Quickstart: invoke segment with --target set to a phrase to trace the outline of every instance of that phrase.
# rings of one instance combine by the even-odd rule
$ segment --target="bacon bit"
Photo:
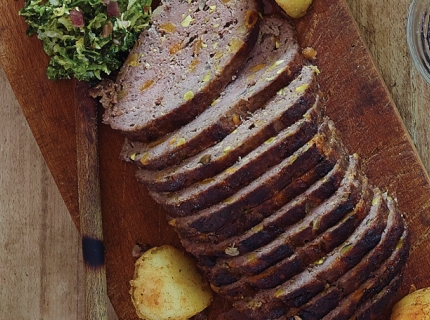
[[[83,27],[84,27],[85,23],[84,22],[84,17],[82,12],[77,9],[72,9],[74,10],[70,10],[70,18],[73,26],[78,28]]]
[[[120,9],[117,1],[109,1],[107,4],[107,13],[108,17],[119,17],[120,15]]]

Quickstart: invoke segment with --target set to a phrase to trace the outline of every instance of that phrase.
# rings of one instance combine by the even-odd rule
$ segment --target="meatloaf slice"
[[[109,103],[104,99],[106,109],[102,119],[113,128],[120,130],[127,136],[135,140],[152,141],[188,122],[209,106],[231,80],[247,58],[255,44],[259,30],[259,14],[262,4],[257,0],[244,1],[238,0],[223,1],[219,0],[209,0],[205,1],[195,0],[162,0],[160,5],[154,11],[151,17],[150,27],[142,32],[135,46],[131,51],[118,76]]]
[[[232,237],[218,243],[211,242],[207,243],[202,243],[199,238],[188,238],[181,240],[184,247],[192,251],[194,255],[198,257],[202,255],[222,257],[229,257],[244,254],[268,243],[281,233],[286,227],[298,222],[304,215],[303,211],[305,206],[309,210],[318,205],[333,194],[339,187],[342,183],[348,163],[345,157],[341,157],[331,171],[300,195],[277,212],[274,212],[259,223],[251,226],[246,230],[242,230]],[[249,212],[245,215],[249,216],[253,212]]]
[[[290,308],[299,307],[333,283],[346,272],[355,266],[370,250],[374,248],[381,239],[381,235],[386,226],[387,220],[385,205],[381,193],[375,190],[371,208],[368,214],[347,240],[325,257],[316,261],[313,266],[305,270],[301,273],[277,287],[265,290],[261,290],[251,298],[234,302],[236,309],[245,311],[252,319],[275,319],[280,317],[286,313]]]
[[[150,194],[163,208],[169,212],[181,211],[185,212],[189,212],[206,208],[219,202],[230,196],[280,162],[308,142],[318,132],[319,114],[319,109],[312,108],[313,112],[307,113],[307,117],[305,117],[296,122],[297,126],[289,127],[275,135],[270,137],[264,142],[248,154],[238,158],[234,164],[218,174],[214,176],[198,182],[186,188],[175,192],[163,193],[157,192],[150,190]],[[234,152],[233,148],[230,144],[224,143],[224,153]],[[308,130],[302,131],[298,129],[302,127],[302,123],[307,120],[306,124],[310,124],[309,126],[303,125]],[[278,109],[272,110],[267,110],[267,118],[270,118],[269,114],[274,114]],[[267,125],[273,127],[281,127],[281,125],[275,123]],[[266,125],[261,125],[263,131]],[[278,114],[283,114],[280,110]],[[275,122],[280,121],[277,118]]]
[[[233,300],[240,300],[255,295],[259,289],[267,289],[274,288],[292,278],[324,257],[344,241],[354,230],[367,214],[371,204],[372,193],[369,188],[363,195],[363,197],[357,204],[355,208],[351,211],[338,223],[326,230],[326,232],[317,236],[312,240],[295,249],[294,253],[259,273],[249,276],[247,275],[243,276],[237,281],[231,284],[218,287],[213,287],[217,292]],[[367,181],[363,186],[367,189]],[[249,257],[252,261],[255,257]],[[266,249],[262,248],[259,250],[263,251]]]
[[[197,182],[213,177],[239,161],[244,160],[246,155],[259,146],[264,144],[270,146],[265,149],[272,149],[275,143],[279,141],[282,134],[285,136],[284,144],[287,143],[290,150],[294,151],[306,142],[316,133],[323,111],[322,103],[317,99],[313,107],[307,111],[301,119],[280,133],[278,133],[284,126],[279,117],[278,110],[270,111],[268,107],[264,112],[266,115],[263,119],[259,111],[254,114],[240,125],[223,140],[212,147],[208,148],[176,165],[159,171],[140,169],[136,175],[138,180],[145,184],[148,188],[158,192],[172,192],[189,186]],[[266,153],[259,152],[260,157],[265,155]],[[254,158],[250,154],[247,158]]]
[[[304,320],[316,320],[321,319],[332,310],[336,308],[341,300],[350,294],[369,278],[373,277],[372,273],[383,263],[387,264],[387,260],[394,251],[396,246],[399,242],[405,229],[405,223],[402,217],[393,204],[393,199],[388,199],[389,216],[388,217],[387,226],[382,235],[381,240],[376,247],[369,252],[357,265],[339,278],[333,286],[331,286],[316,296],[299,309],[290,309],[288,316],[293,317],[295,314]]]
[[[338,160],[339,154],[343,148],[333,126],[332,121],[326,120],[320,127],[319,132],[314,138],[292,155],[274,167],[229,198],[211,207],[197,212],[190,216],[178,217],[169,221],[181,235],[197,235],[203,232],[215,232],[228,223],[254,207],[269,199],[292,182],[293,180],[302,175],[324,159],[333,159],[333,165]]]
[[[303,110],[309,109],[315,100],[316,83],[313,78],[318,71],[315,67],[306,67],[299,77],[295,79],[302,66],[301,56],[291,27],[282,20],[266,20],[275,23],[276,28],[263,28],[260,34],[260,39],[238,76],[226,89],[204,112],[187,124],[176,130],[149,144],[132,142],[126,144],[122,154],[124,159],[150,170],[159,170],[178,163],[187,158],[217,143],[230,133],[253,112],[261,108],[279,92],[278,96],[284,100],[284,105],[294,105],[288,114],[294,121],[304,114]],[[283,41],[280,49],[275,50],[278,35]],[[296,80],[282,92],[279,91],[290,83],[294,79]],[[253,125],[252,121],[249,125]]]

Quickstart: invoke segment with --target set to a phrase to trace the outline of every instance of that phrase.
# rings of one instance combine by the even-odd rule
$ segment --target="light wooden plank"
[[[70,216],[23,115],[2,69],[0,69],[0,105],[2,116],[0,120],[0,160],[2,164],[0,172],[0,240],[0,318],[5,319],[23,320],[34,319],[55,320],[84,319],[84,306],[82,280],[83,272],[79,234]],[[110,306],[110,319],[116,318]]]

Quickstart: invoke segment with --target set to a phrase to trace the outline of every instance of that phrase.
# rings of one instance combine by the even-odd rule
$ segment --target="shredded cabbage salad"
[[[122,65],[125,56],[134,44],[142,30],[147,27],[151,13],[151,0],[27,0],[24,6],[18,13],[25,18],[28,25],[27,34],[30,36],[36,34],[39,39],[43,41],[43,49],[50,58],[47,73],[48,78],[54,80],[74,77],[79,80],[90,81],[98,80],[116,70]]]

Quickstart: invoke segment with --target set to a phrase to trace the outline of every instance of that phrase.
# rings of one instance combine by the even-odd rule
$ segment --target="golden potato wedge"
[[[276,0],[276,1],[281,8],[285,11],[287,15],[293,18],[298,18],[303,17],[306,13],[307,10],[311,4],[312,4],[313,0]]]
[[[392,311],[390,320],[430,320],[430,288],[424,288],[415,291],[407,295],[394,305]]]
[[[159,247],[155,247],[147,251],[136,261],[134,277],[130,282],[131,287],[130,292],[132,301],[136,309],[137,314],[141,319],[152,320],[163,320],[167,319],[180,320],[186,320],[205,309],[212,302],[212,292],[208,284],[204,279],[197,268],[193,259],[183,252],[171,246],[166,245]]]

